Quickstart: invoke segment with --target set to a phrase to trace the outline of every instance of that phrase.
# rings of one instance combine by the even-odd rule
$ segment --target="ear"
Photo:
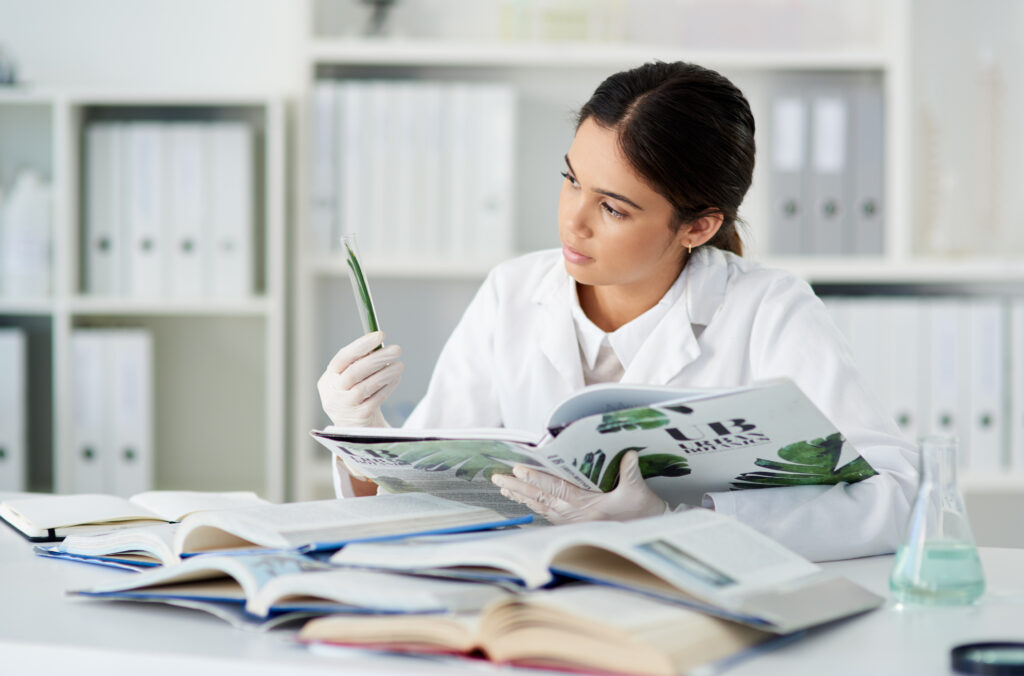
[[[715,236],[722,225],[725,216],[718,210],[709,209],[689,223],[684,225],[678,232],[680,244],[685,247],[696,248],[704,244]]]

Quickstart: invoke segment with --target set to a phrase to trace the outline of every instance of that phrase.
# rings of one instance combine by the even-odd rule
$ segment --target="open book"
[[[146,571],[115,583],[71,592],[75,595],[112,600],[157,601],[173,604],[184,602],[206,602],[242,608],[248,615],[264,618],[282,614],[379,613],[438,613],[474,611],[508,593],[498,586],[373,571],[337,568],[296,552],[250,552],[236,555],[209,555],[187,559],[179,565]]]
[[[876,473],[792,381],[781,379],[741,388],[690,390],[622,385],[596,385],[571,395],[551,413],[546,431],[535,433],[500,428],[428,430],[330,427],[311,434],[340,459],[354,475],[372,479],[386,492],[422,491],[494,509],[508,515],[523,513],[524,508],[503,498],[489,479],[495,473],[509,473],[515,464],[531,465],[588,489],[609,491],[617,484],[620,459],[629,449],[638,451],[640,468],[649,486],[671,504],[699,504],[705,492],[740,489],[859,481]]]
[[[690,672],[693,668],[741,653],[769,638],[770,634],[622,590],[591,585],[579,585],[499,599],[486,607],[481,613],[469,615],[429,616],[380,616],[370,617],[330,616],[309,621],[300,632],[299,640],[310,644],[331,643],[403,652],[481,654],[498,663],[589,673],[618,673],[666,676]]]
[[[351,544],[333,555],[330,563],[399,571],[429,573],[445,569],[452,577],[462,571],[470,579],[511,578],[532,589],[553,581],[553,573],[607,585],[618,586],[677,603],[773,633],[785,634],[874,608],[884,600],[841,576],[833,575],[737,520],[698,507],[684,511],[625,522],[592,522],[450,538],[418,538],[392,543]]]
[[[147,491],[128,498],[102,494],[36,495],[0,501],[0,517],[30,540],[37,541],[57,541],[70,534],[103,532],[116,529],[179,521],[189,514],[207,510],[244,507],[269,503],[251,492]]]
[[[508,519],[488,509],[470,506],[427,494],[373,496],[349,499],[258,505],[252,507],[201,512],[188,516],[180,523],[70,537],[40,553],[50,556],[65,554],[69,558],[112,559],[119,563],[156,562],[170,564],[178,562],[182,556],[206,552],[262,548],[281,550],[330,551],[354,541],[401,537],[414,534],[459,532],[501,527],[528,522],[530,517]]]

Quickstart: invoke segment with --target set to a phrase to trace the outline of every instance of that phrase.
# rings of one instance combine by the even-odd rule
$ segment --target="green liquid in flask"
[[[897,601],[910,603],[940,605],[955,605],[972,603],[984,593],[985,585],[983,572],[976,548],[971,543],[935,541],[926,543],[923,550],[903,545],[897,553],[889,586]]]

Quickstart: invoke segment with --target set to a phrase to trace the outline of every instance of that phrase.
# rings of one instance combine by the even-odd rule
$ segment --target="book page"
[[[141,552],[148,553],[165,564],[176,563],[179,557],[174,553],[173,542],[177,524],[169,523],[158,523],[153,525],[119,529],[101,533],[68,535],[58,546],[59,551],[74,554],[95,556]]]
[[[178,531],[175,545],[177,551],[197,552],[250,543],[261,547],[290,548],[313,544],[409,533],[502,521],[502,517],[496,513],[421,493],[407,493],[340,500],[329,500],[258,506],[244,509],[197,513],[185,518]]]
[[[190,513],[207,510],[237,508],[260,504],[270,504],[253,492],[247,491],[224,492],[184,491],[149,491],[134,495],[129,499],[134,503],[158,515],[168,521],[179,521]]]

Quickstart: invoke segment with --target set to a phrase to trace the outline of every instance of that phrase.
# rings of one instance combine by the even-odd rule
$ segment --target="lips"
[[[583,254],[567,245],[563,244],[562,246],[563,256],[567,262],[578,264],[583,264],[592,261],[592,258]]]

